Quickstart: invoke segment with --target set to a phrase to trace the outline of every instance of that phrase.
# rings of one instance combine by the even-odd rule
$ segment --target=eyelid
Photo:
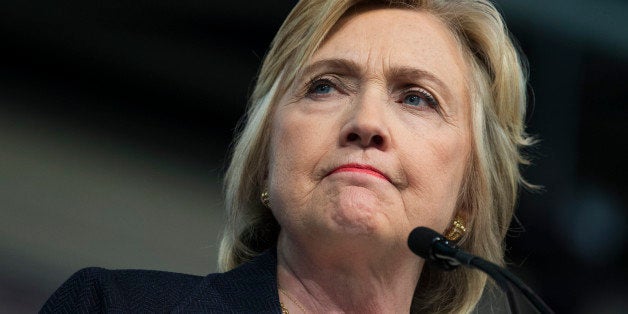
[[[444,118],[447,118],[447,115],[443,108],[440,101],[435,94],[431,92],[427,89],[413,84],[409,84],[406,88],[402,89],[402,92],[399,94],[402,99],[398,101],[403,104],[403,98],[410,94],[418,94],[427,102],[428,106],[441,116]]]
[[[433,95],[428,91],[422,88],[418,88],[414,90],[416,91],[424,96],[425,96],[426,100],[432,107],[436,108],[440,106],[439,103]]]
[[[440,107],[440,103],[432,93],[425,89],[417,86],[413,86],[405,89],[399,94],[404,97],[410,94],[419,94],[431,107],[436,108]]]
[[[304,87],[304,96],[312,96],[312,91],[315,86],[320,83],[324,83],[328,84],[332,87],[338,92],[345,95],[347,89],[346,85],[336,75],[330,74],[323,74],[321,75],[315,76],[311,79],[307,81]]]

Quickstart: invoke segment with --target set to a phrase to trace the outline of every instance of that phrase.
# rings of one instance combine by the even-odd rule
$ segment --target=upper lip
[[[329,172],[328,175],[340,169],[346,168],[350,168],[367,169],[380,174],[384,177],[390,182],[392,182],[389,176],[384,173],[384,172],[373,166],[367,164],[351,163],[347,163],[349,164],[344,164],[337,167],[336,167]]]

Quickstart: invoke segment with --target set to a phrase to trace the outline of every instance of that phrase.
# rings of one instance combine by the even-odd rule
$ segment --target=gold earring
[[[269,204],[270,198],[269,194],[267,190],[264,190],[261,194],[261,201],[264,206],[268,208],[270,208],[270,202]]]
[[[445,236],[446,239],[450,241],[457,241],[465,234],[467,230],[464,224],[464,220],[460,215],[456,215],[448,231]]]

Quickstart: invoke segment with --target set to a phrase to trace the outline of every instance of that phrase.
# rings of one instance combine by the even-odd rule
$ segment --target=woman
[[[444,273],[433,270],[406,247],[407,236],[415,226],[427,226],[444,234],[472,253],[503,265],[503,240],[512,216],[519,184],[524,184],[517,167],[525,162],[519,149],[531,144],[524,132],[525,78],[522,64],[497,10],[486,0],[416,1],[303,0],[298,3],[279,30],[264,61],[252,98],[245,126],[239,134],[225,182],[229,218],[220,249],[220,266],[225,273],[198,277],[142,271],[110,271],[90,269],[77,273],[44,305],[44,312],[61,303],[90,309],[88,303],[109,309],[187,311],[362,312],[471,312],[480,297],[487,279],[481,274],[460,270]]]

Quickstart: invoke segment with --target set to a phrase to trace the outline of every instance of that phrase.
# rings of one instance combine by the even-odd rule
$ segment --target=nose
[[[390,141],[388,126],[385,120],[385,115],[386,105],[385,101],[380,101],[381,97],[371,94],[371,96],[365,94],[358,98],[352,108],[346,121],[341,130],[340,138],[340,142],[342,146],[356,145],[362,148],[367,148],[371,147],[383,150],[388,148]]]

